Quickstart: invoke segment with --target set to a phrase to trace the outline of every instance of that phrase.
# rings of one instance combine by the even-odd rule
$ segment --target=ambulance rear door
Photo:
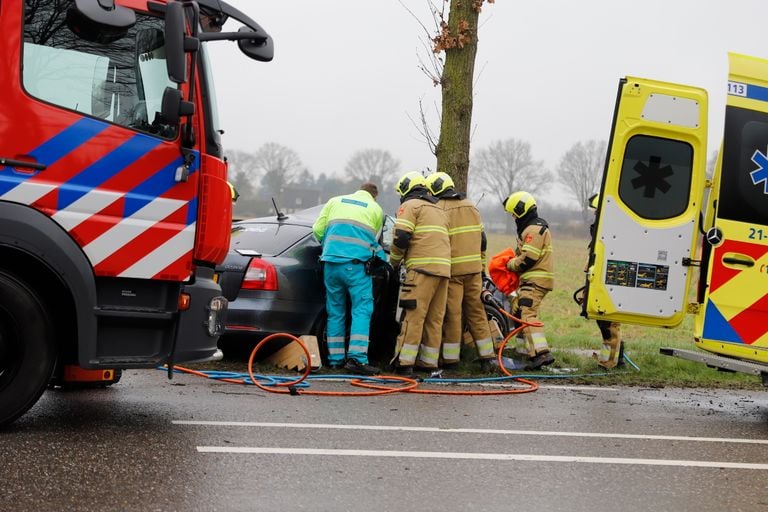
[[[704,247],[708,253],[707,284],[702,314],[697,317],[694,327],[697,346],[711,352],[767,363],[768,359],[768,239],[768,61],[737,54],[729,54],[729,77],[722,149],[715,175],[715,200],[713,204],[714,221],[708,232],[709,247]]]
[[[707,93],[703,89],[637,78],[628,77],[620,81],[616,108],[590,250],[583,314],[589,318],[665,327],[677,326],[686,314],[689,283],[692,275],[702,196],[706,177]]]

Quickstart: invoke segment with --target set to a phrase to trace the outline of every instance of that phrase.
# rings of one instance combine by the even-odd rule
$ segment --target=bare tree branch
[[[590,196],[597,192],[604,167],[607,145],[605,141],[590,140],[583,142],[577,142],[561,157],[558,173],[560,180],[570,191],[578,203],[584,220],[588,221],[590,217],[587,201]]]
[[[273,142],[269,142],[260,147],[256,153],[254,162],[255,168],[262,176],[262,183],[264,190],[268,193],[279,197],[284,187],[293,182],[304,167],[297,153],[293,150],[287,147]]]
[[[486,148],[478,150],[473,157],[470,173],[470,179],[478,181],[477,188],[502,201],[511,193],[520,189],[535,194],[546,189],[552,180],[552,173],[544,167],[543,161],[533,159],[529,142],[516,139],[508,139],[495,142]]]
[[[354,181],[358,184],[368,181],[375,183],[382,189],[388,189],[392,187],[399,176],[400,172],[400,162],[393,157],[389,151],[378,149],[366,149],[355,152],[349,160],[345,168],[345,174],[349,180]]]

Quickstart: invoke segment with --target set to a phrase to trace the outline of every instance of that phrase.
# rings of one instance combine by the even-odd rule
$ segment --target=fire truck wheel
[[[8,424],[20,416],[34,405],[45,389],[52,373],[56,357],[50,320],[42,302],[34,291],[10,274],[0,271],[0,426]]]

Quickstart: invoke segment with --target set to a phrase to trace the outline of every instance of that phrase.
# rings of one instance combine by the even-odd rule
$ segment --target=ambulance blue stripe
[[[62,185],[59,194],[57,209],[62,210],[107,180],[113,177],[159,145],[162,141],[148,136],[137,134]]]
[[[759,101],[768,102],[768,88],[755,85],[751,84],[747,84],[747,98]]]
[[[129,192],[126,196],[124,212],[124,217],[128,217],[145,206],[156,198],[164,194],[176,185],[175,176],[176,171],[183,163],[183,159],[180,157],[170,164],[161,169]],[[190,175],[197,171],[199,158],[196,157],[190,169]]]
[[[87,118],[83,118],[57,134],[33,150],[28,153],[40,163],[50,166],[80,146],[105,129],[108,124]],[[0,169],[0,195],[4,194],[38,173],[21,174],[8,167]]]
[[[705,321],[703,332],[703,338],[712,340],[735,343],[745,343],[713,303],[709,301],[706,308]]]

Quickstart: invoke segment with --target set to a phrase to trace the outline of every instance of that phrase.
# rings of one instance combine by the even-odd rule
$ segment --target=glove
[[[507,261],[506,266],[507,270],[512,271],[510,272],[515,272],[516,270],[514,266],[514,259],[511,259]]]

